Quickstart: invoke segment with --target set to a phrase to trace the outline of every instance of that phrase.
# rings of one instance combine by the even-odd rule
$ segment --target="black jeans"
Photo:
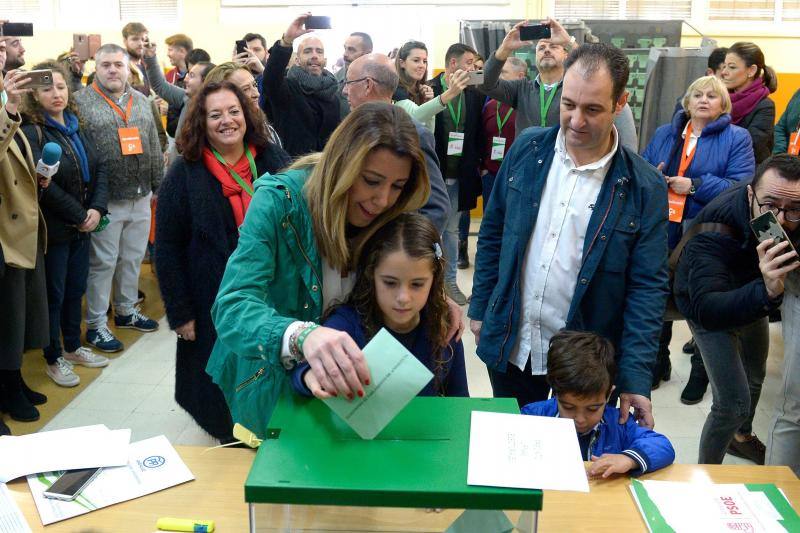
[[[509,361],[505,372],[488,369],[489,377],[493,392],[493,396],[497,398],[515,398],[520,408],[530,403],[546,400],[550,392],[550,388],[545,375],[531,375],[531,360],[529,356],[525,369],[521,370]]]
[[[698,464],[721,464],[729,444],[736,432],[746,436],[752,432],[752,424],[766,372],[766,363],[769,345],[768,319],[765,317],[745,326],[727,331],[708,331],[692,321],[688,322],[708,373],[713,395],[712,406],[701,433]]]
[[[70,242],[50,244],[45,256],[50,332],[50,341],[48,346],[44,348],[44,355],[48,364],[54,364],[58,358],[62,356],[61,333],[63,333],[64,351],[73,352],[80,347],[81,301],[86,291],[89,265],[89,253],[90,241],[88,237],[82,235]]]

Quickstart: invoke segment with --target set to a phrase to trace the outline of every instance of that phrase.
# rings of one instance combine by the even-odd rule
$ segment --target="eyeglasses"
[[[777,217],[783,211],[785,220],[792,222],[800,222],[800,208],[783,208],[775,206],[769,202],[765,203],[760,202],[754,191],[753,192],[753,196],[756,204],[758,205],[760,214],[764,214],[768,211],[770,211]]]
[[[352,80],[342,80],[340,83],[341,86],[347,86],[354,83],[358,83],[366,80],[370,80],[376,83],[378,83],[371,77],[367,76],[358,79]]]

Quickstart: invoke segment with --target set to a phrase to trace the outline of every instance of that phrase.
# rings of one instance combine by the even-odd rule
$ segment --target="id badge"
[[[800,133],[795,132],[790,135],[790,141],[788,147],[788,154],[796,156],[800,154]]]
[[[685,204],[687,196],[685,195],[678,194],[669,189],[668,193],[669,213],[669,221],[672,222],[681,223],[683,219]]]
[[[130,128],[119,128],[118,131],[122,155],[138,155],[143,153],[142,143],[138,128],[134,127]]]
[[[461,132],[449,132],[448,142],[447,155],[461,156],[463,152],[464,140],[465,133]]]
[[[492,137],[492,147],[490,157],[491,161],[499,161],[503,160],[504,156],[506,143],[506,139],[502,137]]]

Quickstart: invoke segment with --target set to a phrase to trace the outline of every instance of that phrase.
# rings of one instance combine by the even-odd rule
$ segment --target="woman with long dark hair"
[[[159,282],[170,326],[178,335],[177,344],[175,396],[179,405],[186,409],[205,431],[225,443],[233,441],[231,416],[220,389],[204,371],[217,337],[211,318],[211,309],[229,257],[239,242],[239,231],[251,202],[254,180],[266,173],[276,173],[290,163],[288,154],[271,142],[263,120],[256,108],[233,82],[224,81],[205,85],[191,100],[177,141],[181,154],[170,168],[160,187],[157,211],[156,250]]]

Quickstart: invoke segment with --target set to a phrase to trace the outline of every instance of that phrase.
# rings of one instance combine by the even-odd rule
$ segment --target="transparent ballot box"
[[[363,440],[321,401],[286,394],[281,399],[270,421],[267,436],[261,445],[245,484],[245,499],[249,506],[251,532],[444,532],[453,527],[451,531],[485,533],[517,531],[532,532],[536,530],[538,512],[542,507],[542,491],[467,485],[470,416],[472,411],[519,413],[515,399],[451,398],[416,398],[373,440]]]

